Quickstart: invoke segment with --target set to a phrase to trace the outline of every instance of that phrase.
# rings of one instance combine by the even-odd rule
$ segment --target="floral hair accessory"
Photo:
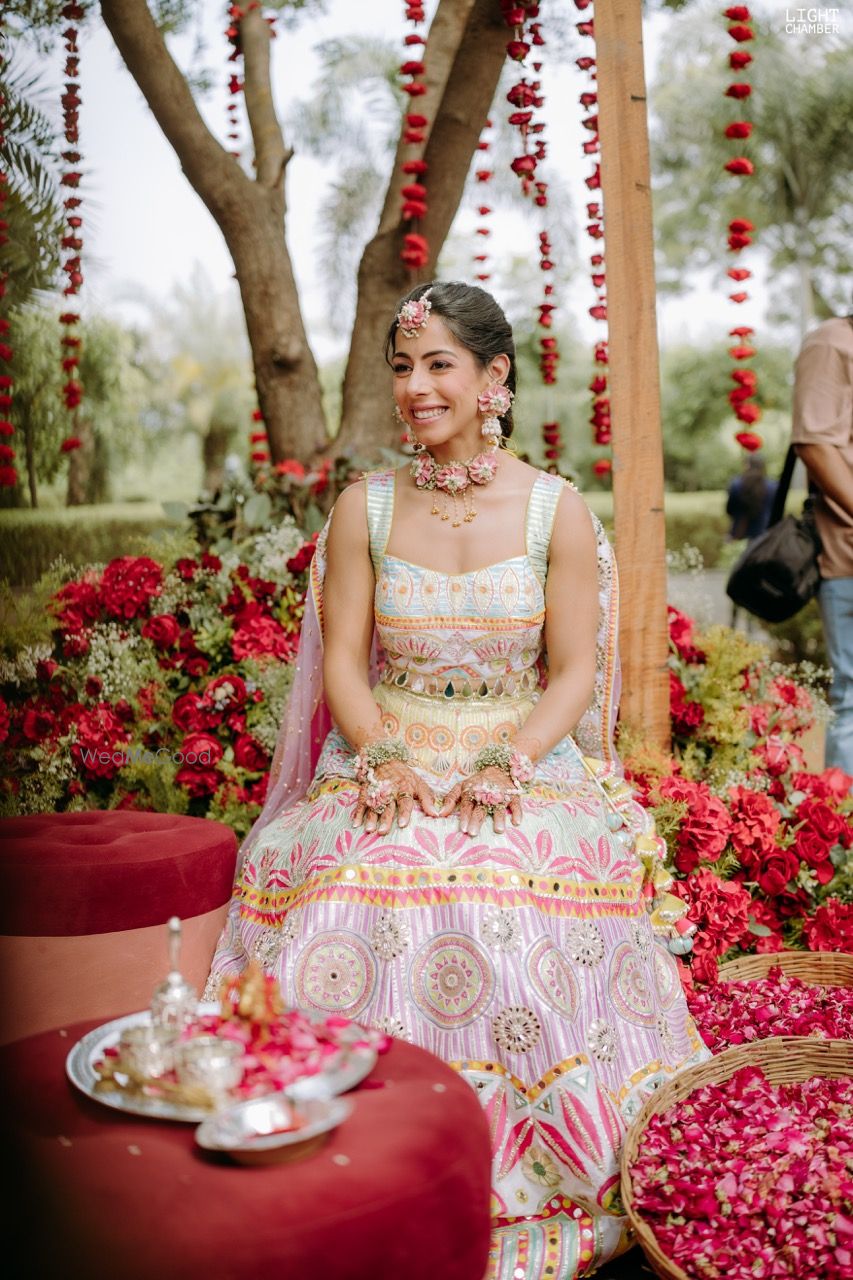
[[[405,302],[398,313],[396,318],[401,332],[408,338],[416,338],[429,321],[432,305],[429,299],[429,289],[418,299]]]

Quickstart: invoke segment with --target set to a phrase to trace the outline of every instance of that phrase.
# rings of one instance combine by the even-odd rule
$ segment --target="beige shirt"
[[[845,318],[833,318],[818,325],[805,339],[795,365],[792,442],[796,444],[821,443],[835,445],[849,468],[853,471],[853,323]],[[853,577],[853,517],[826,495],[819,492],[816,503],[816,519],[823,546],[818,562],[823,578]]]

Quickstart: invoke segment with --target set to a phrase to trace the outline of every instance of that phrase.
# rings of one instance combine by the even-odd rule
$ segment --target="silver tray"
[[[211,1117],[211,1110],[171,1102],[164,1099],[126,1096],[120,1090],[95,1092],[99,1078],[93,1065],[102,1058],[106,1050],[117,1046],[122,1032],[127,1026],[150,1023],[150,1011],[146,1010],[115,1019],[92,1030],[75,1043],[66,1059],[66,1073],[72,1084],[88,1097],[110,1108],[127,1113],[161,1119],[197,1123]],[[377,1060],[376,1050],[368,1046],[345,1047],[328,1059],[328,1066],[320,1072],[300,1078],[284,1090],[287,1096],[297,1101],[323,1100],[335,1097],[352,1088],[368,1075]],[[219,1005],[215,1003],[199,1004],[198,1012],[201,1016],[219,1013]],[[324,1016],[303,1010],[308,1019],[322,1021]]]

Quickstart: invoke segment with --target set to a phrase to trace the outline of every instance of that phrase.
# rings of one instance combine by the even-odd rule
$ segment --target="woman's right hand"
[[[384,835],[388,833],[395,817],[400,828],[407,827],[416,799],[425,814],[432,817],[438,817],[438,811],[432,791],[409,765],[397,760],[392,760],[376,766],[372,771],[376,782],[366,782],[361,785],[353,818],[353,826],[364,826],[365,831]]]

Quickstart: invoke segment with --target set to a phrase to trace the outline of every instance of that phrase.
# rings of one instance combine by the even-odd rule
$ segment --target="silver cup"
[[[128,1026],[122,1031],[119,1042],[120,1061],[134,1074],[145,1079],[157,1079],[174,1068],[177,1042],[177,1031],[173,1028],[144,1024]]]
[[[244,1070],[242,1060],[244,1049],[238,1042],[211,1035],[201,1035],[179,1044],[176,1059],[176,1071],[180,1083],[202,1087],[212,1098],[217,1106],[229,1101],[228,1093],[241,1082]]]

